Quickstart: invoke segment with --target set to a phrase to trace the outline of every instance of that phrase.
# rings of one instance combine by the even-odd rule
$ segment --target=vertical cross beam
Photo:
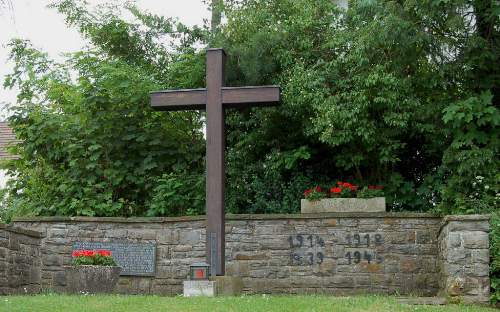
[[[224,76],[225,54],[222,49],[207,49],[206,84],[207,89],[206,108],[206,136],[207,140],[206,155],[207,170],[206,189],[206,203],[207,217],[206,240],[207,260],[211,265],[212,275],[224,275],[225,269],[225,230],[224,197],[225,171],[224,158],[225,146],[224,123],[224,111],[222,103],[222,89],[224,82]]]

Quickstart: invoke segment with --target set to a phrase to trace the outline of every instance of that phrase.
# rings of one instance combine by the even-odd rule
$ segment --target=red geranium
[[[74,257],[78,257],[83,256],[83,251],[81,250],[76,250],[72,252],[72,256]]]
[[[107,250],[97,250],[96,253],[102,256],[106,256],[107,257],[111,256],[111,251]]]
[[[72,256],[76,258],[77,257],[93,257],[97,255],[103,256],[105,257],[109,257],[112,255],[111,251],[107,250],[75,250],[72,252]]]
[[[72,252],[73,260],[73,265],[90,265],[111,266],[116,266],[116,262],[111,255],[111,251],[107,250],[75,250]]]
[[[330,190],[331,193],[341,193],[342,189],[339,187],[332,187]]]
[[[313,201],[321,199],[326,197],[326,192],[323,192],[322,188],[319,185],[313,188],[309,189],[308,189],[304,191],[304,197],[309,200]]]

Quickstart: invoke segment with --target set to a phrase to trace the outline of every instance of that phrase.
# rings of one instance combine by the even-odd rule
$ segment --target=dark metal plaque
[[[217,234],[213,232],[211,232],[209,233],[210,243],[210,260],[213,266],[212,268],[211,266],[211,274],[212,276],[216,276],[217,271],[217,267],[216,267],[218,262],[217,261]]]
[[[83,249],[92,250],[103,249],[112,251],[112,256],[118,265],[122,267],[121,275],[134,276],[155,276],[155,270],[156,248],[155,244],[141,243],[115,242],[73,242],[73,250],[79,250]]]

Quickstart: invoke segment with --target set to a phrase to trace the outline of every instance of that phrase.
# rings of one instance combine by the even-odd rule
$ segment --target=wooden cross
[[[221,49],[207,49],[206,88],[196,89],[159,91],[151,93],[151,104],[153,109],[166,111],[183,110],[201,110],[206,109],[206,138],[207,142],[206,153],[206,209],[207,213],[206,246],[207,261],[211,266],[212,275],[225,275],[225,225],[224,202],[225,169],[224,156],[225,146],[224,123],[224,108],[237,108],[251,106],[267,106],[278,105],[280,100],[280,88],[276,86],[246,87],[224,87],[224,80],[225,52]]]

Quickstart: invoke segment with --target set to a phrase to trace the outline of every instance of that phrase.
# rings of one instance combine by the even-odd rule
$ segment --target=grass
[[[176,312],[183,311],[195,312],[200,311],[216,312],[245,311],[253,312],[264,311],[284,311],[345,312],[349,311],[362,312],[416,311],[471,312],[488,312],[499,311],[491,308],[467,305],[427,306],[412,306],[399,304],[394,297],[374,296],[339,297],[315,296],[269,296],[265,295],[253,296],[206,298],[192,298],[174,297],[101,295],[75,296],[48,294],[49,295],[26,296],[12,296],[0,297],[0,312],[27,312],[31,311],[44,312],[56,312],[60,311],[83,312],[99,311],[112,312],[120,312],[137,311],[141,312],[160,311]]]

